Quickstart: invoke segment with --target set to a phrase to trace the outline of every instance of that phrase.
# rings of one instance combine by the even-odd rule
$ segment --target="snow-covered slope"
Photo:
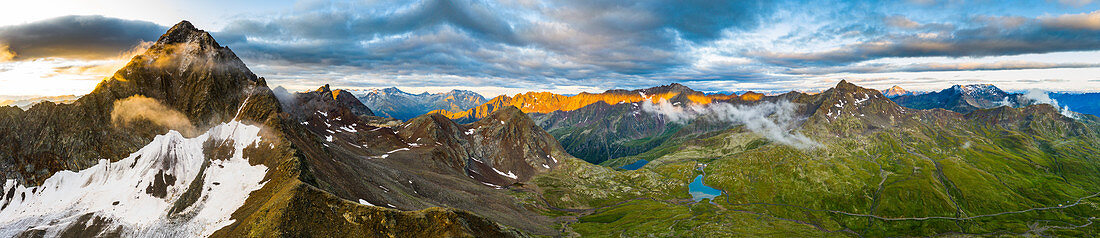
[[[261,144],[260,128],[233,121],[221,124],[194,138],[184,138],[179,132],[173,131],[158,136],[146,146],[126,158],[113,163],[101,160],[99,164],[78,172],[62,171],[55,174],[38,187],[24,187],[11,180],[6,181],[0,203],[0,237],[12,237],[24,232],[52,237],[68,233],[80,236],[114,234],[126,237],[184,237],[207,236],[233,222],[229,216],[243,204],[251,192],[262,187],[267,168],[262,165],[251,166],[244,156],[244,148],[255,146],[270,147],[270,144]],[[206,158],[207,153],[218,158]]]

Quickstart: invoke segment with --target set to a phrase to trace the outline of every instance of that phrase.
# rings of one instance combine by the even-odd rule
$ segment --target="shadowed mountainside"
[[[0,107],[0,167],[6,180],[0,200],[0,234],[15,236],[186,236],[210,235],[221,237],[261,236],[341,236],[345,237],[440,236],[510,237],[524,234],[470,212],[421,204],[401,206],[412,211],[366,205],[338,197],[348,191],[329,186],[332,180],[350,180],[343,177],[326,177],[323,169],[334,160],[315,128],[305,126],[302,117],[320,123],[334,118],[305,117],[301,110],[286,111],[262,79],[254,76],[228,48],[218,45],[209,34],[184,21],[171,28],[159,41],[103,82],[91,93],[71,104],[41,103],[26,111],[13,107]],[[316,100],[307,100],[316,117],[331,112],[333,117],[346,117],[354,123],[369,110],[348,94],[332,91],[308,93]],[[180,121],[196,129],[196,135],[176,131]],[[378,176],[393,169],[377,167],[373,172],[357,176]],[[465,182],[477,185],[481,192],[495,190],[477,182]],[[147,210],[139,216],[130,212],[136,206]],[[405,145],[391,130],[389,139]],[[162,124],[170,114],[173,124]],[[359,156],[348,160],[364,160]],[[408,181],[387,180],[392,183]]]
[[[154,135],[163,134],[169,129],[146,120],[120,124],[112,119],[112,108],[116,101],[138,95],[154,99],[168,108],[179,112],[199,128],[205,128],[234,119],[268,123],[278,108],[270,106],[277,103],[263,79],[251,73],[231,50],[217,44],[208,33],[197,30],[186,21],[171,29],[144,53],[135,57],[122,69],[103,81],[90,93],[70,104],[40,103],[25,111],[12,107],[0,107],[0,169],[7,178],[35,185],[57,171],[83,169],[95,164],[99,159],[118,160],[149,142]],[[247,98],[254,104],[241,106]]]

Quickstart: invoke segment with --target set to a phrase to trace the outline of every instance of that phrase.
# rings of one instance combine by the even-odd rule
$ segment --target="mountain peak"
[[[961,93],[969,94],[974,93],[997,94],[1004,94],[1004,91],[1000,89],[992,84],[971,84],[967,85],[954,85],[949,89],[955,90]]]
[[[664,85],[640,90],[635,90],[635,92],[641,92],[647,95],[654,95],[664,93],[697,93],[693,89],[678,83],[672,83],[668,85]],[[627,92],[624,90],[610,90],[607,92]]]
[[[444,93],[449,95],[468,94],[477,94],[477,93],[472,91],[466,90],[453,89],[446,93]]]
[[[845,80],[841,80],[836,86],[836,88],[846,88],[850,89],[855,88],[862,88]]]
[[[410,95],[412,94],[403,91],[396,87],[387,87],[389,88],[376,89],[372,92],[378,93],[387,94],[406,94]]]
[[[186,20],[182,20],[182,21],[173,26],[169,31],[170,33],[173,29],[184,30],[192,30],[197,31],[199,30],[190,23],[190,22]]]
[[[188,43],[198,43],[202,46],[209,46],[215,48],[222,48],[213,38],[210,34],[197,28],[188,21],[184,20],[170,28],[168,31],[159,38],[156,44],[159,45],[173,44]]]
[[[301,92],[294,94],[294,101],[288,102],[291,106],[289,111],[301,120],[312,116],[321,115],[315,113],[320,112],[330,113],[334,117],[338,117],[342,114],[353,117],[366,116],[374,116],[373,110],[371,110],[351,94],[344,90],[340,89],[331,89],[330,84],[326,84],[312,91]],[[324,114],[326,118],[330,114]],[[343,112],[345,108],[347,111]]]
[[[866,91],[878,91],[876,90],[870,90],[848,82],[846,80],[842,80],[833,88],[825,91],[832,91],[838,94],[851,94],[858,93]]]
[[[841,80],[834,88],[826,90],[826,91],[822,93],[830,93],[836,95],[852,95],[857,94],[864,95],[859,97],[865,98],[871,95],[876,94],[881,94],[881,91],[866,88],[850,83],[845,80]]]
[[[217,123],[236,118],[237,108],[252,94],[267,90],[252,90],[267,87],[265,80],[256,76],[247,67],[230,49],[221,46],[206,32],[198,29],[186,20],[174,26],[161,36],[158,41],[141,54],[136,56],[107,80],[102,81],[91,94],[95,95],[102,94],[108,101],[131,95],[140,95],[159,100],[172,108],[185,112],[192,121],[197,121],[201,125]]]
[[[489,117],[510,118],[522,118],[527,117],[525,113],[517,107],[510,105],[500,108],[491,113]]]
[[[349,93],[345,93],[348,91],[341,89],[334,89],[336,90],[331,90],[331,92],[334,98],[338,99],[342,97],[350,96],[354,98],[354,96]]]
[[[899,86],[895,85],[881,92],[886,96],[891,98],[896,97],[913,94],[913,93],[902,88]]]

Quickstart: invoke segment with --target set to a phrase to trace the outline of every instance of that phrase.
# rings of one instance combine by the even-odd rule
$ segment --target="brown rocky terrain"
[[[169,133],[181,120],[198,132],[233,120],[261,128],[258,136],[263,140],[245,146],[243,153],[249,164],[266,167],[261,188],[250,193],[244,203],[232,213],[232,223],[220,228],[213,236],[239,237],[244,236],[452,237],[457,236],[501,237],[522,236],[521,232],[485,218],[516,217],[504,222],[514,226],[526,224],[525,230],[540,231],[532,220],[496,211],[507,210],[538,218],[515,203],[502,191],[460,174],[461,169],[431,170],[450,166],[435,161],[456,159],[434,156],[427,147],[411,151],[387,152],[394,148],[413,147],[391,129],[371,126],[360,119],[369,117],[370,111],[347,93],[326,88],[306,94],[302,104],[284,107],[262,78],[257,77],[226,47],[221,46],[207,33],[184,21],[173,27],[143,54],[137,56],[113,76],[100,83],[93,92],[70,104],[41,103],[26,111],[11,106],[0,108],[0,172],[13,194],[17,185],[29,188],[19,196],[4,195],[4,206],[39,191],[35,187],[59,171],[85,169],[97,164],[99,160],[117,161],[151,142],[155,136]],[[213,195],[203,187],[219,185],[205,180],[215,164],[224,163],[233,153],[229,142],[209,141],[202,146],[205,163],[196,177],[182,178],[172,174],[158,173],[145,191],[175,205],[170,214],[189,214],[186,209]],[[133,233],[132,226],[94,210],[40,229],[20,227],[2,227],[5,232],[24,230],[19,235],[39,236],[49,234],[88,236],[115,236]],[[508,161],[523,153],[495,152],[501,168],[520,170]],[[184,159],[167,146],[160,155],[170,170],[174,160]],[[183,222],[195,215],[170,215],[160,222]],[[445,207],[491,207],[487,210],[470,209],[473,213]],[[118,101],[141,102],[136,107],[120,107]],[[468,197],[451,195],[457,188],[467,190]],[[532,153],[555,152],[550,147]],[[497,205],[485,206],[485,201],[498,201]],[[171,111],[135,111],[131,108]],[[189,185],[175,181],[195,181]],[[545,144],[556,144],[551,137]],[[513,181],[494,180],[503,184]]]

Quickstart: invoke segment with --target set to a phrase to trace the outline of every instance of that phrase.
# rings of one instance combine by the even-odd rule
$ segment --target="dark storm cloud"
[[[774,5],[773,1],[719,1],[697,0],[668,1],[664,0],[632,1],[594,0],[567,0],[550,3],[557,9],[546,12],[557,15],[571,22],[606,30],[621,31],[650,31],[662,29],[673,29],[685,39],[695,41],[718,39],[722,30],[729,28],[743,29],[759,25],[758,18],[775,10],[768,7]]]
[[[886,18],[888,24],[906,28],[923,28],[935,30],[886,34],[879,37],[858,43],[845,45],[836,49],[809,53],[797,52],[791,53],[767,51],[746,51],[745,55],[754,57],[764,62],[785,66],[818,66],[841,65],[882,58],[897,57],[928,57],[932,56],[965,57],[1002,56],[1035,53],[1100,50],[1100,20],[1100,11],[1086,14],[1033,18],[1009,17],[981,17],[971,20],[978,26],[951,30],[944,30],[953,26],[947,25],[923,25],[895,18]]]
[[[610,74],[641,75],[664,71],[687,63],[683,41],[698,42],[717,39],[724,29],[756,27],[758,16],[767,12],[762,3],[753,1],[588,1],[514,2],[491,2],[452,0],[429,0],[410,3],[391,3],[367,6],[345,5],[325,5],[308,10],[264,19],[237,20],[215,36],[231,40],[224,42],[248,57],[299,63],[330,64],[361,67],[366,70],[395,72],[415,70],[424,73],[521,78],[556,78],[583,79]]]
[[[1087,68],[1100,66],[1092,63],[1067,63],[1021,62],[970,64],[961,59],[958,64],[933,64],[935,58],[879,62],[875,59],[906,57],[976,57],[1091,50],[1100,49],[1100,13],[1069,14],[1036,16],[1035,12],[1059,12],[1052,8],[1031,9],[1037,4],[1005,4],[993,7],[981,4],[927,4],[891,1],[825,1],[583,0],[515,0],[327,1],[306,1],[284,11],[261,14],[238,14],[235,18],[214,20],[222,26],[201,26],[271,81],[308,85],[328,83],[365,87],[410,86],[435,87],[505,87],[538,90],[542,87],[635,88],[679,82],[704,90],[722,91],[745,86],[767,89],[816,86],[812,84],[796,84],[801,80],[818,80],[839,73],[872,73]],[[142,41],[152,41],[167,28],[152,23],[93,16],[72,16],[0,28],[0,62],[8,60],[5,47],[16,54],[15,60],[49,57],[112,58]],[[63,68],[58,71],[77,71],[83,68]],[[1020,11],[1007,11],[996,7],[1014,8]]]
[[[269,44],[237,44],[231,46],[243,56],[277,64],[304,64],[350,66],[377,74],[407,75],[412,74],[434,74],[479,77],[504,77],[522,79],[529,77],[554,77],[570,74],[569,69],[579,69],[585,66],[556,65],[550,67],[549,57],[535,52],[525,52],[498,42],[486,42],[470,36],[457,27],[446,25],[439,25],[432,27],[418,30],[405,35],[382,39],[366,44],[355,41],[327,41],[317,44],[310,43],[294,44],[273,43]]]
[[[356,41],[370,38],[374,36],[405,33],[433,27],[442,24],[450,24],[479,37],[483,37],[496,41],[514,43],[515,39],[510,25],[489,5],[477,2],[457,2],[453,0],[429,0],[403,5],[398,4],[367,7],[341,4],[331,5],[299,13],[280,16],[272,19],[247,19],[234,22],[225,29],[227,33],[244,35],[257,38],[275,40],[311,40]]]
[[[0,45],[7,45],[9,50],[15,53],[15,60],[21,60],[48,57],[57,57],[91,59],[98,59],[115,57],[143,41],[153,41],[168,28],[150,22],[118,19],[99,16],[65,16],[24,24],[0,27]]]

